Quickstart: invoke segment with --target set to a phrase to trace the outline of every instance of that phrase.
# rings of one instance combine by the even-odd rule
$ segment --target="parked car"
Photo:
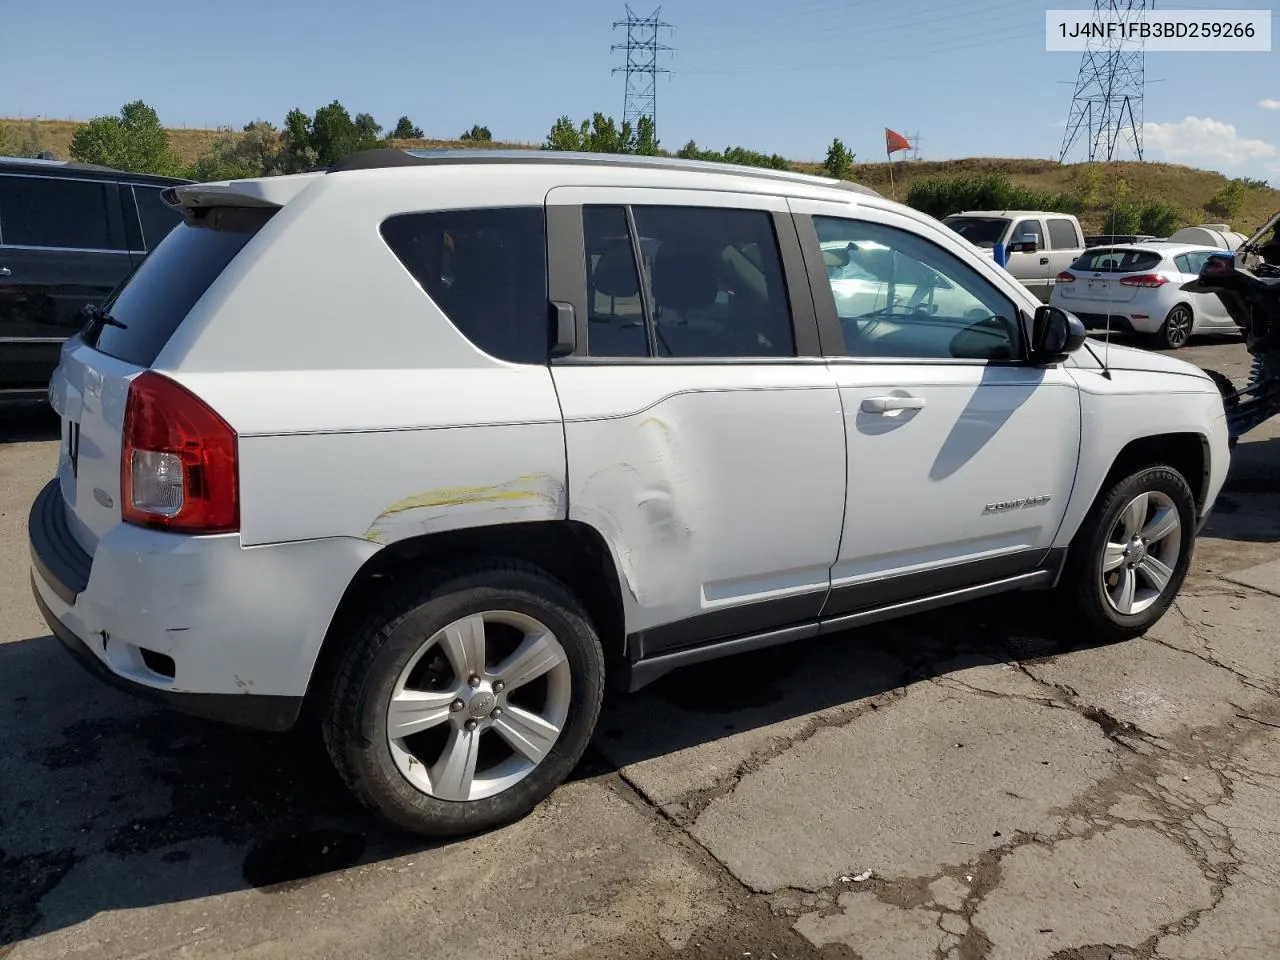
[[[1056,276],[1086,249],[1079,221],[1072,215],[1051,212],[1006,210],[1002,211],[970,211],[946,217],[943,223],[990,255],[996,243],[1002,244],[1007,255],[1006,270],[1044,303],[1048,301]]]
[[[83,307],[102,301],[181,218],[160,198],[161,190],[185,180],[122,172],[98,166],[55,161],[0,157],[0,399],[44,399],[63,342],[84,324]]]
[[[1045,304],[939,221],[852,184],[804,175],[674,159],[511,151],[406,152],[379,149],[306,175],[169,188],[165,195],[185,217],[64,352],[50,389],[63,437],[56,475],[37,497],[29,517],[33,593],[52,632],[101,678],[193,714],[276,730],[296,724],[309,697],[337,771],[368,807],[404,829],[437,835],[482,830],[524,815],[570,773],[594,731],[606,679],[633,690],[681,666],[1007,591],[1050,588],[1075,611],[1081,636],[1115,640],[1139,635],[1164,614],[1184,580],[1197,530],[1214,504],[1229,464],[1222,398],[1199,368],[1162,354],[1111,346],[1104,371],[1078,320]],[[837,298],[828,268],[850,246],[873,254],[865,268],[885,296]],[[902,272],[947,281],[947,296],[924,310]]]
[[[1077,316],[1087,328],[1145,335],[1153,346],[1175,350],[1185,345],[1191,336],[1200,334],[1239,335],[1241,330],[1215,294],[1183,292],[1182,285],[1198,277],[1206,259],[1222,249],[1164,241],[1102,247],[1086,251],[1071,267],[1059,274],[1050,302]]]

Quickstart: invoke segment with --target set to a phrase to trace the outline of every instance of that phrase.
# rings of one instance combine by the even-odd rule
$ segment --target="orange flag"
[[[887,154],[891,155],[893,152],[900,151],[911,150],[910,142],[902,135],[888,128],[885,127],[886,147]]]

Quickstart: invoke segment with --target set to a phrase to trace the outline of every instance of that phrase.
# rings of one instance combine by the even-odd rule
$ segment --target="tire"
[[[1164,615],[1184,582],[1194,548],[1196,516],[1194,497],[1183,475],[1166,466],[1149,466],[1116,480],[1102,491],[1073,540],[1058,590],[1095,636],[1107,642],[1126,640],[1143,634]],[[1173,509],[1179,529],[1162,539],[1149,538],[1150,556],[1163,565],[1169,574],[1163,589],[1156,593],[1148,571],[1159,570],[1142,561],[1137,569],[1129,565],[1146,551],[1139,548],[1118,558],[1115,549],[1107,550],[1107,543],[1121,543],[1133,526],[1122,514],[1141,497],[1147,498],[1141,529],[1153,530],[1156,510]],[[1124,577],[1134,577],[1134,604],[1124,612]],[[1110,564],[1120,558],[1121,567],[1104,573],[1104,556]]]
[[[353,793],[370,811],[405,831],[436,837],[485,831],[523,817],[567,778],[587,747],[599,715],[604,686],[604,657],[597,635],[582,606],[566,587],[536,568],[517,563],[489,562],[431,576],[377,603],[354,629],[336,669],[322,724],[325,743],[335,768]],[[390,712],[394,696],[400,720],[408,721],[407,737],[392,737]],[[530,656],[521,669],[516,650]]]
[[[1153,335],[1156,346],[1162,349],[1174,350],[1182,348],[1188,343],[1194,328],[1194,313],[1188,304],[1177,304],[1169,313],[1157,333]]]

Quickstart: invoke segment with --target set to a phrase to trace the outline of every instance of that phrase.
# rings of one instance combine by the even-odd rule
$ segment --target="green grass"
[[[1130,197],[1143,202],[1164,201],[1180,211],[1184,225],[1222,221],[1203,207],[1228,179],[1218,173],[1173,164],[1120,162],[1102,165],[1102,205],[1079,217],[1087,232],[1100,229],[1106,206],[1114,199],[1115,185],[1120,178],[1126,182]],[[893,188],[887,163],[862,163],[855,165],[852,178],[888,196],[904,199],[911,181],[930,176],[976,176],[991,173],[1006,174],[1016,185],[1051,193],[1074,193],[1080,165],[1062,165],[1050,160],[989,158],[971,158],[945,161],[898,162],[893,165]],[[0,139],[7,132],[13,140],[34,132],[41,149],[49,149],[60,158],[68,158],[71,139],[80,124],[70,121],[33,121],[0,119]],[[1249,235],[1280,207],[1280,189],[1249,189],[1242,213],[1231,223],[1232,228]],[[228,135],[216,130],[170,129],[170,143],[184,163],[192,163],[220,137]],[[495,141],[487,144],[453,140],[427,139],[394,142],[405,148],[466,148],[485,147],[534,149],[538,145]],[[792,170],[822,174],[820,163],[792,162]]]

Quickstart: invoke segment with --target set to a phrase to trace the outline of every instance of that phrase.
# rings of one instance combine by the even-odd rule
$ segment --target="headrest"
[[[606,296],[618,298],[628,298],[638,296],[639,292],[633,251],[629,241],[609,241],[602,247],[601,255],[594,268],[593,280],[596,291]]]
[[[714,303],[718,292],[718,280],[721,267],[721,257],[703,244],[667,240],[658,249],[653,268],[654,297],[657,307],[683,311],[706,308]]]

